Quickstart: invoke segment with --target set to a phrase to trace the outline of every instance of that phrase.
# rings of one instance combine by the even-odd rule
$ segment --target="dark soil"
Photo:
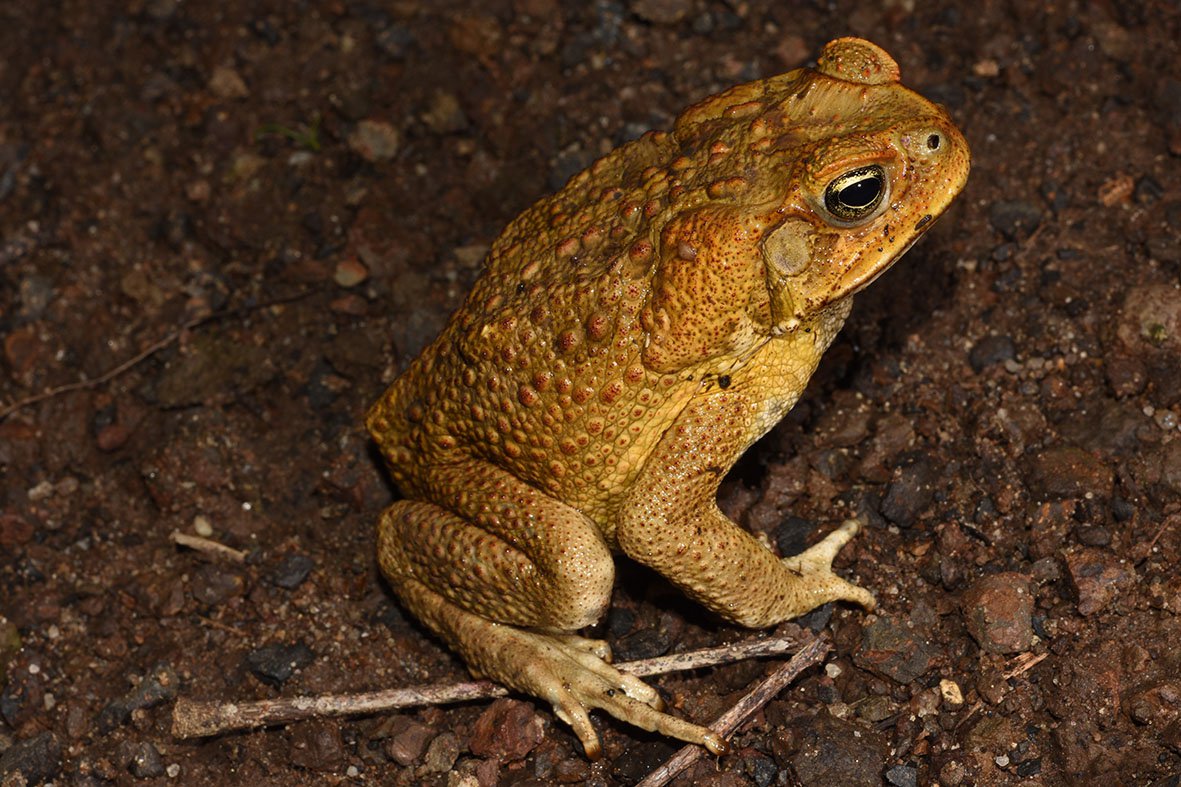
[[[797,67],[837,35],[868,36],[894,54],[908,84],[949,106],[974,148],[973,177],[956,207],[903,262],[865,293],[801,405],[730,473],[720,497],[727,512],[790,552],[856,511],[871,525],[842,555],[839,570],[877,592],[876,613],[837,606],[804,621],[832,631],[836,652],[734,736],[735,754],[702,761],[680,784],[1177,784],[1181,776],[1181,33],[1176,3],[978,3],[957,11],[925,3],[790,3],[779,0],[492,0],[484,2],[11,2],[0,4],[0,401],[7,403],[73,382],[92,382],[14,411],[0,422],[0,777],[4,784],[464,784],[631,783],[666,757],[671,745],[602,717],[605,759],[588,765],[570,732],[540,703],[508,701],[415,711],[391,717],[320,721],[194,742],[174,741],[168,726],[174,696],[243,700],[464,679],[463,665],[401,612],[375,570],[373,522],[394,493],[359,422],[366,407],[459,303],[489,242],[512,216],[598,156],[722,87]],[[718,623],[642,569],[622,566],[614,611],[599,632],[630,657],[733,641],[753,635]],[[680,714],[712,720],[774,665],[759,661],[658,680]],[[211,559],[172,544],[171,532],[201,533],[246,553],[245,563]],[[158,350],[109,378],[93,382],[150,347]]]

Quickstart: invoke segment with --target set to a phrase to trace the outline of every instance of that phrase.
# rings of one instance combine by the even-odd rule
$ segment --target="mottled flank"
[[[752,626],[770,626],[837,598],[872,606],[870,593],[831,574],[830,560],[857,529],[849,523],[803,555],[781,561],[718,511],[714,502],[717,484],[743,451],[791,409],[851,308],[851,296],[887,269],[946,208],[965,183],[970,162],[966,142],[942,110],[899,84],[898,66],[881,48],[853,38],[827,45],[817,70],[803,69],[730,89],[683,112],[671,133],[653,132],[616,150],[517,217],[492,245],[484,273],[445,329],[373,407],[367,421],[407,499],[391,507],[380,521],[380,564],[403,603],[465,656],[473,671],[545,699],[575,728],[590,755],[599,747],[585,709],[598,707],[639,726],[721,750],[725,743],[708,731],[660,712],[656,692],[604,664],[602,644],[533,630],[573,631],[597,621],[610,599],[614,549],[650,566],[726,619]]]

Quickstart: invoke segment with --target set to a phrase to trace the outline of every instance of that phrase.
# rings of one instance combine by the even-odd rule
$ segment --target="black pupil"
[[[940,145],[940,138],[938,134],[932,134],[928,137],[927,144],[929,149],[934,150],[938,149]]]
[[[881,188],[881,181],[876,175],[868,174],[841,189],[839,193],[839,199],[845,205],[851,208],[861,208],[872,204],[880,194]]]

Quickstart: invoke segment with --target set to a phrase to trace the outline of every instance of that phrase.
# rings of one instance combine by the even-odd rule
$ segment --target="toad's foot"
[[[866,589],[847,581],[833,573],[831,566],[833,560],[842,547],[859,532],[862,526],[858,520],[850,519],[828,535],[824,539],[798,555],[783,559],[783,564],[799,577],[812,603],[806,609],[811,609],[833,600],[845,600],[859,604],[868,610],[874,609],[876,602],[874,596]]]
[[[685,741],[702,745],[715,755],[728,751],[727,742],[716,732],[662,712],[663,703],[655,690],[634,676],[621,672],[606,662],[602,656],[610,654],[605,643],[565,634],[551,634],[488,623],[479,653],[468,652],[469,663],[485,676],[550,702],[556,715],[574,729],[588,757],[596,760],[601,754],[600,741],[587,713],[590,709],[600,709],[619,719],[641,728]]]

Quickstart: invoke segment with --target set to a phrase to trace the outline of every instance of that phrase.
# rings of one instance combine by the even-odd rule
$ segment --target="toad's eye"
[[[832,216],[841,221],[854,222],[864,219],[874,212],[880,204],[886,191],[886,179],[884,169],[878,164],[858,168],[842,174],[829,183],[824,194],[824,206]]]

